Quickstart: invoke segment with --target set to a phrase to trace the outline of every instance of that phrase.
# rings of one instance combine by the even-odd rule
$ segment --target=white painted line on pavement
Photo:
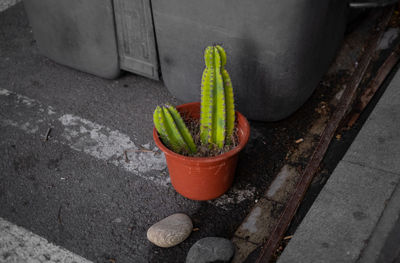
[[[41,130],[46,130],[49,122],[57,129],[62,128],[62,138],[54,138],[54,140],[68,146],[74,150],[86,153],[98,159],[111,163],[147,180],[150,180],[157,184],[165,186],[170,182],[169,177],[160,175],[153,177],[145,173],[156,170],[161,171],[166,168],[165,158],[162,153],[157,153],[149,151],[141,151],[139,147],[126,135],[120,132],[71,114],[58,114],[56,110],[52,107],[45,106],[37,101],[22,95],[17,94],[5,89],[0,89],[0,96],[8,97],[7,102],[8,111],[3,111],[0,117],[0,123],[4,126],[11,126],[19,128],[28,133],[33,134],[37,133],[41,129],[38,127],[45,127]],[[125,160],[124,151],[126,151],[128,161]]]
[[[169,182],[169,177],[155,177],[151,178],[143,174],[144,173],[154,170],[160,171],[166,168],[165,158],[162,153],[147,151],[141,151],[139,147],[133,143],[129,137],[116,130],[112,130],[106,127],[76,116],[69,114],[65,114],[58,119],[64,127],[63,137],[68,141],[68,145],[73,149],[79,151],[84,152],[99,159],[109,161],[117,166],[122,167],[126,170],[142,177],[153,181],[158,184],[165,185]],[[126,151],[128,161],[125,160],[124,151]],[[152,150],[158,150],[156,148]]]
[[[0,217],[0,263],[23,263],[21,262],[30,263],[44,262],[53,263],[58,262],[69,263],[89,263],[92,262],[65,249],[48,242],[47,240],[21,227],[15,225]]]
[[[43,133],[48,130],[49,124],[56,129],[61,129],[61,135],[51,140],[68,146],[74,150],[85,153],[98,159],[106,161],[124,169],[144,179],[149,180],[159,185],[168,186],[170,182],[169,176],[160,174],[152,177],[148,172],[153,171],[161,171],[166,169],[166,164],[164,154],[155,152],[158,148],[148,149],[153,151],[141,151],[141,148],[132,141],[130,137],[118,131],[72,114],[60,114],[52,106],[46,106],[35,100],[8,90],[0,88],[0,99],[2,99],[0,106],[0,110],[4,108],[0,113],[0,125],[5,126],[12,126],[31,134]],[[221,208],[228,209],[230,204],[237,204],[254,197],[256,191],[255,187],[249,187],[245,190],[233,188],[226,194],[217,199],[209,202]],[[125,159],[124,152],[126,152],[127,162]],[[150,144],[146,144],[145,147],[150,147]]]
[[[0,0],[0,12],[2,12],[13,6],[22,0]]]

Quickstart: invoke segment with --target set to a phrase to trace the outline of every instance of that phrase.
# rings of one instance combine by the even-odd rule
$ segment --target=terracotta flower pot
[[[176,153],[168,149],[161,141],[155,128],[153,130],[153,135],[156,145],[164,152],[166,159],[172,184],[176,191],[187,198],[195,200],[208,200],[216,198],[225,193],[230,187],[233,181],[239,152],[242,150],[248,141],[250,133],[250,127],[246,118],[238,112],[236,112],[239,142],[239,145],[230,151],[214,157],[187,157]],[[182,113],[187,113],[191,118],[200,119],[200,103],[196,102],[178,106],[177,110]]]

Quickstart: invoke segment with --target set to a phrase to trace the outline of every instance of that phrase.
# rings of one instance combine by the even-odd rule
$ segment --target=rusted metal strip
[[[351,128],[355,123],[358,119],[360,115],[369,103],[382,84],[394,67],[398,62],[400,58],[399,49],[398,45],[395,50],[392,52],[379,69],[376,75],[362,94],[359,102],[353,110],[351,114],[347,123],[347,128]]]
[[[316,173],[332,139],[338,127],[345,117],[354,99],[357,90],[371,61],[378,42],[381,38],[390,20],[393,9],[387,10],[382,12],[382,19],[378,27],[380,31],[376,33],[369,43],[357,67],[351,77],[350,83],[346,87],[338,105],[334,113],[322,134],[319,142],[312,156],[305,169],[293,195],[288,202],[274,230],[264,245],[256,262],[259,263],[268,263],[273,257],[274,253],[283,237],[299,206],[315,174]]]

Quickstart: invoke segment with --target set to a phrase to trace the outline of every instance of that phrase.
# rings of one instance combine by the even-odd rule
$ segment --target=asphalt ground
[[[234,185],[227,194],[213,201],[207,202],[192,201],[182,197],[174,191],[168,180],[168,173],[161,154],[155,152],[141,151],[142,148],[156,151],[152,138],[152,114],[155,107],[166,102],[176,105],[181,104],[170,95],[162,83],[131,74],[126,74],[117,80],[105,80],[57,64],[39,54],[22,5],[18,4],[0,14],[0,212],[0,216],[90,260],[102,262],[183,262],[191,245],[202,237],[215,236],[230,238],[254,205],[264,193],[284,164],[288,153],[294,151],[298,146],[295,141],[305,136],[315,120],[325,114],[326,120],[330,113],[327,103],[333,99],[339,90],[340,78],[337,85],[320,85],[307,103],[297,112],[286,120],[273,123],[251,122],[251,138],[240,158]],[[157,248],[145,239],[148,226],[177,211],[190,215],[197,229],[184,243],[169,249]],[[307,158],[299,158],[293,165],[301,169],[307,162]],[[123,155],[124,150],[128,150],[128,161]],[[275,217],[279,216],[279,211],[275,211]],[[44,140],[50,129],[49,138]]]
[[[264,190],[280,167],[278,162],[265,162],[267,156],[283,159],[285,152],[276,150],[283,146],[267,147],[269,140],[265,125],[261,123],[252,123],[252,137],[240,159],[236,181],[228,194],[212,202],[198,202],[185,199],[175,192],[169,182],[167,170],[157,153],[134,152],[142,147],[152,150],[154,146],[152,138],[152,113],[156,106],[168,102],[179,104],[161,83],[128,73],[114,81],[101,79],[57,64],[39,54],[22,5],[18,4],[0,14],[0,139],[0,216],[84,257],[97,262],[182,262],[191,245],[201,237],[210,236],[230,237],[251,208],[253,203]],[[199,231],[193,233],[187,241],[171,249],[163,249],[153,246],[146,238],[146,229],[160,219],[177,212],[189,214]],[[122,150],[133,149],[129,156],[129,163],[124,161]],[[43,141],[50,127],[49,141]]]

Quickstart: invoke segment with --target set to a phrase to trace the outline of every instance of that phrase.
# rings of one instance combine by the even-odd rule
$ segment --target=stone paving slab
[[[376,262],[392,262],[396,263],[400,262],[400,245],[399,247],[400,241],[400,220],[397,220],[396,224],[395,225],[392,229],[390,234],[387,239],[379,256],[379,257]],[[363,261],[358,261],[361,262]]]
[[[397,73],[348,151],[332,174],[318,197],[279,259],[277,263],[294,262],[366,262],[367,257],[369,262],[378,262],[390,252],[383,252],[383,247],[388,247],[392,245],[389,239],[397,224],[400,195],[400,162],[400,72]]]
[[[394,250],[392,246],[385,246],[387,242],[382,242],[382,240],[388,240],[392,234],[399,234],[394,232],[396,225],[400,226],[399,222],[400,218],[400,187],[397,187],[386,207],[386,208],[375,229],[369,240],[367,247],[363,250],[362,255],[359,260],[359,262],[368,263],[379,262],[380,257],[382,257],[382,254],[392,257],[391,259],[384,262],[393,262],[393,256],[397,256],[392,253],[396,250],[400,250],[399,241],[396,242]],[[399,240],[400,235],[396,238]],[[393,252],[387,250],[392,250]]]
[[[394,78],[390,87],[382,97],[378,104],[371,114],[368,120],[362,129],[346,154],[344,160],[391,172],[397,174],[400,170],[400,115],[400,74],[398,73]]]
[[[341,162],[336,169],[300,226],[278,262],[282,263],[287,262],[354,262],[359,256],[364,244],[378,221],[387,201],[390,197],[395,188],[400,176],[351,163]]]

